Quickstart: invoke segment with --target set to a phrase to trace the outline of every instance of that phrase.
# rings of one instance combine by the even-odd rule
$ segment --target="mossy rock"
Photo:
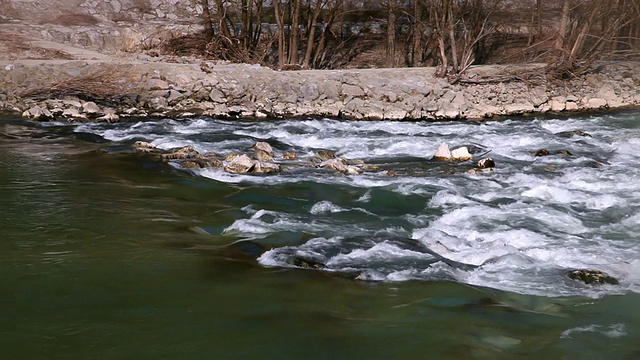
[[[591,285],[611,284],[615,285],[619,284],[619,281],[606,273],[599,270],[585,269],[579,269],[577,270],[572,270],[567,273],[568,277],[574,280],[582,282],[586,284]]]

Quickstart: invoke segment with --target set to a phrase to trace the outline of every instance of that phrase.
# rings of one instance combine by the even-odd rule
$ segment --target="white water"
[[[310,120],[267,122],[240,122],[205,119],[148,121],[134,124],[95,124],[78,126],[75,131],[93,133],[115,142],[148,141],[164,149],[192,144],[198,151],[213,151],[223,156],[232,152],[245,151],[256,141],[270,141],[277,154],[294,150],[302,159],[320,149],[329,149],[346,158],[363,160],[397,172],[397,178],[374,172],[350,177],[313,169],[295,169],[273,176],[234,175],[216,169],[200,170],[192,174],[225,183],[264,188],[267,193],[272,186],[329,187],[329,192],[318,191],[308,196],[296,192],[301,208],[274,210],[268,202],[249,204],[243,210],[245,216],[228,225],[223,234],[257,242],[285,231],[306,234],[309,241],[285,246],[275,246],[257,259],[264,266],[294,267],[292,258],[310,259],[326,265],[326,270],[357,275],[361,279],[386,281],[429,280],[450,280],[527,294],[551,296],[580,295],[596,296],[640,290],[640,131],[638,113],[568,119],[524,119],[478,124],[464,123],[352,122],[329,120]],[[495,172],[471,176],[463,163],[454,174],[447,174],[447,168],[426,164],[442,141],[451,145],[478,144],[492,150],[489,154],[498,164]],[[565,271],[576,268],[591,268],[605,271],[619,280],[621,285],[587,286],[566,278]],[[570,150],[572,156],[535,157],[532,153],[541,148]],[[560,137],[554,133],[578,129],[591,133],[593,137]]]

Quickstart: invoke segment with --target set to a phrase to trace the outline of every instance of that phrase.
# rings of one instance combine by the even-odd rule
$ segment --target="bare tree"
[[[388,0],[387,7],[388,14],[387,21],[387,34],[386,55],[386,59],[385,64],[387,68],[395,67],[396,43],[396,22],[397,0]]]

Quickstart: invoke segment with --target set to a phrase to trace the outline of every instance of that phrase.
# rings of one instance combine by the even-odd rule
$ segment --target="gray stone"
[[[64,110],[62,115],[65,117],[70,118],[82,119],[86,119],[86,115],[82,114],[77,108],[68,108]]]
[[[342,84],[342,94],[346,97],[363,97],[365,94],[364,90],[359,86],[346,84]]]
[[[599,98],[592,98],[588,100],[588,105],[590,108],[594,108],[594,109],[607,107],[608,104],[606,100]]]
[[[302,96],[305,101],[312,101],[318,98],[320,96],[317,84],[313,83],[314,84],[309,84],[302,87],[301,92]]]
[[[163,97],[154,97],[149,99],[146,103],[146,106],[151,109],[165,109],[169,106],[167,99]]]
[[[517,115],[521,114],[532,113],[535,109],[533,105],[527,102],[528,103],[522,103],[508,104],[504,106],[504,110],[505,114],[510,115]]]
[[[169,85],[166,81],[158,79],[148,79],[146,88],[150,90],[167,90],[169,89]]]
[[[103,112],[102,111],[98,105],[93,102],[87,102],[82,105],[82,112],[89,115],[95,115],[100,114]]]
[[[227,99],[223,92],[217,89],[213,89],[209,94],[209,96],[210,100],[216,103],[221,103],[219,104],[227,103]]]
[[[170,90],[167,96],[167,102],[168,100],[169,104],[174,105],[185,97],[183,94],[178,91],[174,90]]]

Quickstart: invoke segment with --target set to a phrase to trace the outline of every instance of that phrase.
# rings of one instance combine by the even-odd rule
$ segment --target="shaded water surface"
[[[25,359],[200,359],[293,358],[326,359],[392,358],[403,359],[640,359],[640,295],[640,112],[585,117],[508,120],[481,124],[467,123],[346,122],[327,119],[306,119],[271,122],[243,122],[208,119],[151,119],[114,124],[32,123],[10,118],[0,120],[0,340],[6,358]],[[220,170],[185,170],[133,151],[132,144],[139,139],[167,149],[187,145],[222,155],[246,151],[255,141],[269,141],[278,156],[287,151],[295,151],[302,160],[286,164],[283,174],[263,176],[227,174]],[[471,164],[443,165],[428,161],[441,143],[475,145],[498,163],[494,173],[468,174]],[[348,176],[305,166],[306,159],[322,148],[395,172],[396,177],[377,172]],[[618,278],[620,285],[590,286],[566,278],[567,270],[593,267]],[[540,149],[567,150],[573,155],[533,156]],[[592,136],[558,135],[576,128]],[[305,269],[307,264],[317,264],[320,270]]]

